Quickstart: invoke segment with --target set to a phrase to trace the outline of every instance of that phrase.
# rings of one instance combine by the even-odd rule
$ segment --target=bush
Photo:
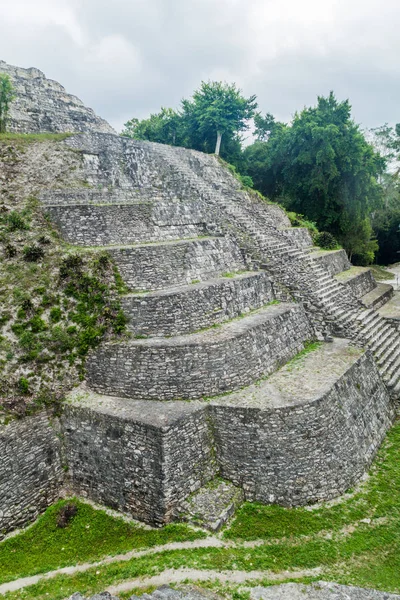
[[[81,272],[83,264],[83,259],[78,255],[69,255],[63,259],[60,268],[60,279],[64,279],[70,276]]]
[[[27,379],[21,376],[18,382],[18,390],[23,394],[28,394],[29,392],[29,383]]]
[[[8,228],[9,231],[24,230],[30,229],[24,218],[16,211],[12,211],[11,213],[6,216],[6,221]]]
[[[244,187],[253,188],[254,185],[253,180],[250,176],[244,175],[246,176],[239,175],[239,178],[241,182]]]
[[[56,524],[57,522],[57,527],[62,528],[66,528],[78,511],[77,507],[74,503],[70,502],[61,507],[58,512],[57,519]]]
[[[338,242],[334,236],[329,232],[324,231],[319,233],[314,236],[314,241],[315,245],[323,249],[334,249],[338,247]]]
[[[5,247],[5,254],[6,258],[12,258],[17,255],[17,250],[15,246],[9,243],[7,243]]]
[[[38,246],[34,244],[24,247],[23,252],[24,256],[24,260],[28,262],[36,262],[43,258],[44,257],[44,253],[43,249],[39,246]]]

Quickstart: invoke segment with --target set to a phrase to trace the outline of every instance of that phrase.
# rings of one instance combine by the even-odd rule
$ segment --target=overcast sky
[[[332,88],[340,99],[350,98],[355,120],[365,127],[400,122],[400,0],[0,0],[0,59],[25,68],[34,66],[61,83],[120,131],[124,122],[134,116],[142,118],[164,106],[177,108],[181,98],[189,96],[202,80],[223,80],[237,83],[247,96],[256,93],[261,111],[271,112],[280,120],[289,120],[295,111],[315,103],[317,95],[327,95]]]

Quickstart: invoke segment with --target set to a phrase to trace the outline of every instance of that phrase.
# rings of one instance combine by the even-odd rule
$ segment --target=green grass
[[[89,595],[102,590],[113,584],[141,576],[151,576],[170,568],[189,567],[200,569],[278,572],[322,568],[316,578],[396,592],[400,592],[400,463],[398,456],[400,445],[400,422],[393,427],[378,455],[367,481],[337,504],[305,508],[290,509],[248,503],[241,508],[231,526],[224,531],[223,538],[238,544],[228,548],[206,548],[166,551],[91,569],[73,576],[61,576],[4,596],[8,600],[46,599],[61,600],[76,591]],[[129,539],[125,539],[124,524],[108,526],[106,521],[94,528],[98,533],[88,542],[85,518],[81,517],[71,524],[71,530],[54,531],[54,512],[48,511],[35,537],[36,543],[20,536],[0,544],[0,556],[5,563],[0,563],[0,573],[6,572],[8,577],[47,570],[49,564],[70,564],[76,560],[87,560],[87,545],[96,556],[104,552],[113,553],[126,549],[149,546],[155,543],[163,543],[159,536],[165,535],[165,542],[174,539],[193,539],[199,534],[185,527],[179,531],[168,528],[158,531],[134,531]],[[252,548],[241,545],[244,540],[264,539],[264,544]],[[272,584],[266,573],[263,585]],[[76,526],[75,534],[68,545],[67,540]],[[16,552],[11,552],[15,547],[5,545],[19,544]],[[33,528],[21,536],[29,535]],[[60,546],[66,548],[61,553]]]
[[[57,519],[60,508],[68,501],[60,501],[48,509],[33,526],[23,532],[0,543],[0,584],[21,577],[53,570],[68,565],[95,560],[105,556],[126,552],[133,549],[146,548],[170,542],[192,540],[205,537],[204,533],[193,529],[183,524],[173,524],[160,529],[147,529],[112,516],[87,504],[74,500],[79,510],[65,529],[57,526]]]
[[[376,281],[385,280],[390,280],[395,279],[395,275],[389,271],[388,271],[386,267],[378,265],[370,265],[369,267],[371,270],[374,277]]]
[[[31,134],[17,133],[6,133],[0,133],[0,142],[5,141],[5,142],[14,141],[12,142],[31,143],[45,141],[61,141],[73,135],[79,135],[72,133],[40,133],[36,134],[30,133]]]

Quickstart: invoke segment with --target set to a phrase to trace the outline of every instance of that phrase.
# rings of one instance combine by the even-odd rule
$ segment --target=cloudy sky
[[[327,94],[332,88],[340,99],[350,98],[355,119],[365,127],[400,122],[400,0],[0,0],[0,59],[24,67],[35,66],[60,83],[120,130],[124,122],[134,116],[142,118],[164,106],[178,107],[181,98],[189,96],[202,80],[215,79],[236,82],[246,95],[257,94],[260,110],[271,112],[280,120],[289,120],[295,111],[315,102],[317,95]]]

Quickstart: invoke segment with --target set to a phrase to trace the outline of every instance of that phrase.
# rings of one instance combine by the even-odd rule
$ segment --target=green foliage
[[[9,232],[20,230],[28,230],[29,226],[22,214],[15,210],[9,213],[5,216],[4,220],[7,225]]]
[[[338,247],[338,243],[335,237],[329,232],[321,232],[315,235],[313,240],[315,245],[323,249],[332,250]]]
[[[382,204],[382,189],[377,178],[383,171],[385,162],[367,142],[363,134],[351,118],[351,107],[348,101],[338,102],[333,93],[326,98],[319,96],[317,106],[304,109],[295,115],[291,125],[277,124],[269,114],[265,119],[258,118],[257,134],[258,140],[245,151],[247,162],[246,172],[251,175],[257,188],[271,198],[283,202],[286,207],[302,214],[309,220],[316,223],[318,228],[331,233],[341,242],[349,254],[363,262],[372,261],[377,245],[367,224],[371,213]]]
[[[162,108],[159,113],[153,114],[147,119],[140,120],[133,118],[124,125],[122,135],[136,139],[145,140],[190,148],[213,154],[217,149],[217,137],[221,143],[220,155],[230,162],[240,165],[242,158],[241,142],[238,134],[248,128],[247,122],[253,115],[257,105],[254,95],[247,99],[242,96],[242,92],[233,84],[229,85],[221,82],[202,82],[200,88],[195,91],[192,98],[182,100],[180,112],[169,108]],[[249,187],[251,181],[247,179]]]
[[[0,73],[0,134],[5,132],[9,116],[9,112],[10,106],[15,97],[14,88],[10,77],[6,74]]]
[[[286,213],[293,227],[303,227],[308,229],[312,235],[319,234],[318,229],[315,222],[307,220],[304,216],[299,214],[292,211],[289,211]]]
[[[103,556],[116,554],[135,549],[149,548],[153,546],[170,542],[191,540],[205,538],[205,533],[196,531],[185,525],[178,524],[166,526],[162,529],[150,530],[111,516],[100,510],[95,509],[89,505],[74,499],[60,501],[47,510],[33,526],[16,536],[0,543],[0,583],[19,577],[49,571],[63,566],[95,560]],[[75,514],[69,521],[66,527],[58,527],[60,512],[69,504],[73,504],[78,508]]]
[[[232,136],[248,128],[248,120],[252,118],[257,107],[256,96],[252,96],[248,98],[243,97],[241,90],[237,88],[235,84],[230,84],[208,81],[201,84],[200,89],[194,92],[191,100],[182,100],[183,114],[191,130],[195,130],[205,138],[211,134],[216,141],[215,152],[218,156],[220,149],[219,145],[223,135]]]
[[[24,259],[28,262],[36,262],[40,260],[44,257],[44,253],[43,249],[39,246],[35,244],[30,244],[32,245],[25,246],[23,250]]]

